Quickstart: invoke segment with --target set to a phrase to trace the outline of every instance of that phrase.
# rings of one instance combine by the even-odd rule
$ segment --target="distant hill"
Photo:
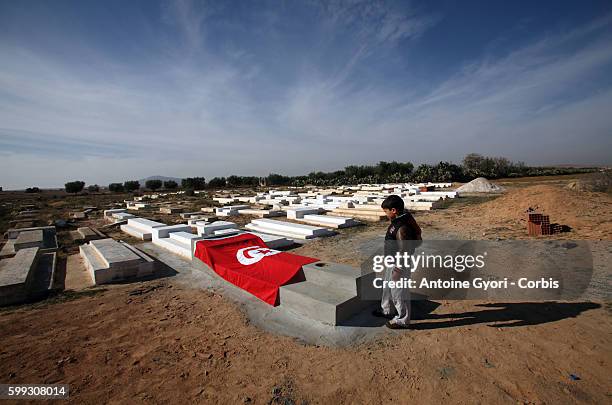
[[[138,180],[142,188],[144,186],[147,180],[161,180],[162,182],[167,181],[174,180],[180,187],[182,178],[180,178],[163,176],[156,175],[154,176],[150,176],[146,178]]]

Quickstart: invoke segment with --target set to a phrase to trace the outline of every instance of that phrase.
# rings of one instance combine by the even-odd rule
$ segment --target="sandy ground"
[[[415,330],[398,332],[356,347],[340,348],[305,345],[293,339],[271,334],[252,326],[236,304],[215,293],[178,284],[171,278],[70,292],[40,303],[0,310],[0,383],[70,383],[72,403],[174,402],[223,403],[408,403],[412,402],[491,403],[609,403],[612,396],[612,306],[609,302],[535,303],[438,302],[426,319],[415,321]],[[515,208],[554,201],[558,186],[546,184],[512,190],[505,196],[477,204],[460,202],[444,210],[417,215],[426,237],[525,238],[525,229]],[[561,238],[610,240],[610,196],[596,193],[575,206],[567,203],[547,207],[553,222],[566,223],[575,229]],[[293,251],[329,260],[359,265],[362,245],[384,233],[385,223],[342,231],[339,236],[311,242]],[[67,276],[66,285],[80,285],[79,275]]]

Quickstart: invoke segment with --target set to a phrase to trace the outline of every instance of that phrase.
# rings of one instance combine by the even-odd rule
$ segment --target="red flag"
[[[299,271],[303,265],[318,261],[317,259],[292,254],[271,249],[257,236],[249,233],[221,239],[215,239],[198,241],[196,245],[195,256],[207,264],[224,279],[256,296],[271,305],[278,305],[278,288],[292,279]]]

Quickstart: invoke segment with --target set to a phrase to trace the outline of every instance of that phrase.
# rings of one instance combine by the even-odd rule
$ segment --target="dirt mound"
[[[580,191],[586,191],[603,192],[612,193],[612,171],[608,170],[604,172],[594,173],[587,177],[582,179],[570,182],[566,187],[571,190]]]
[[[526,226],[526,209],[533,208],[548,214],[552,222],[568,225],[574,229],[577,235],[609,238],[612,233],[612,226],[609,221],[603,219],[612,217],[612,199],[608,194],[588,192],[575,192],[565,188],[547,185],[538,185],[529,187],[509,190],[507,193],[492,201],[471,207],[472,213],[479,218],[481,222],[487,222],[493,224],[501,224]],[[584,233],[588,231],[589,235]]]
[[[456,191],[460,192],[469,193],[497,193],[505,191],[505,188],[502,187],[490,182],[484,177],[479,177],[465,184],[457,189]]]

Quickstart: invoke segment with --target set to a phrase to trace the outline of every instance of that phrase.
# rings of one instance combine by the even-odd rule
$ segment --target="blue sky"
[[[387,1],[242,1],[0,1],[0,184],[6,189],[30,186],[53,187],[75,179],[101,184],[157,174],[180,177],[194,176],[263,175],[273,172],[293,175],[318,170],[336,170],[346,165],[395,160],[432,163],[442,160],[459,161],[469,152],[503,156],[531,164],[610,164],[612,143],[612,4],[608,1]]]

